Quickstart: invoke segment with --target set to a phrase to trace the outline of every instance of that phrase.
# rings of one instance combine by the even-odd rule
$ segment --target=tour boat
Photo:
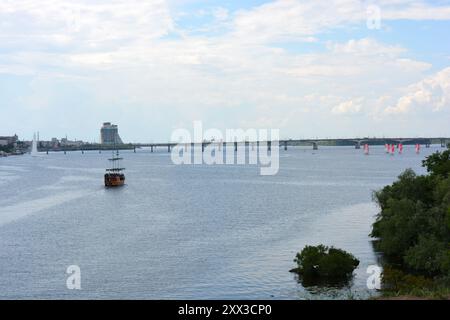
[[[120,160],[124,160],[121,157],[120,159],[118,149],[115,154],[113,152],[113,157],[108,160],[112,162],[112,167],[107,169],[106,170],[106,174],[105,172],[104,179],[105,187],[114,187],[123,186],[125,183],[125,176],[122,172],[126,169],[120,167]]]

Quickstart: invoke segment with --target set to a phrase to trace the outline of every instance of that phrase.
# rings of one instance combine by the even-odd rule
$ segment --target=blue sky
[[[450,136],[450,1],[421,1],[399,0],[394,1],[326,0],[307,1],[285,0],[272,1],[120,0],[110,1],[28,0],[0,0],[0,135],[18,134],[22,139],[31,139],[34,131],[40,131],[42,139],[64,136],[98,142],[100,124],[105,121],[116,123],[124,140],[138,142],[167,141],[176,128],[192,128],[193,120],[202,120],[205,128],[278,128],[282,138],[389,136]]]

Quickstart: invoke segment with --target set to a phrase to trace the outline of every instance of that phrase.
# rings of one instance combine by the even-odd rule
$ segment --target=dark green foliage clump
[[[10,153],[14,151],[14,146],[10,144],[11,145],[0,146],[0,151],[7,152],[5,153]]]
[[[450,277],[450,150],[441,153],[437,152],[425,159],[422,163],[430,174],[423,176],[419,176],[409,169],[400,175],[397,181],[375,193],[374,197],[381,209],[373,226],[371,236],[378,238],[376,245],[377,249],[384,253],[388,260],[406,273],[433,278],[445,278]]]
[[[382,274],[383,292],[385,296],[402,296],[423,297],[437,299],[450,299],[450,279],[446,278],[441,278],[437,281],[425,276],[408,273],[404,271],[387,266],[385,266]]]
[[[290,271],[296,272],[305,280],[317,280],[318,282],[327,281],[336,281],[345,280],[350,278],[354,270],[359,264],[359,260],[349,253],[343,250],[332,247],[328,247],[321,245],[317,246],[306,246],[301,252],[297,254],[294,260],[297,264],[297,268]]]
[[[427,168],[427,171],[434,175],[439,175],[446,178],[449,177],[450,169],[450,150],[447,150],[441,153],[437,152],[430,156],[426,158],[423,162],[423,166]]]

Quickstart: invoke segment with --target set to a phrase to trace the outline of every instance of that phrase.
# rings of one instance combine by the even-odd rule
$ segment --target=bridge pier
[[[171,147],[172,146],[168,145],[168,153],[172,152],[171,151]]]
[[[287,151],[287,141],[284,141],[284,150]]]
[[[238,144],[237,142],[234,142],[234,151],[237,152]]]
[[[313,146],[313,150],[318,150],[318,143],[317,142],[313,142],[312,144]]]
[[[268,151],[271,151],[271,141],[268,141],[267,144]]]
[[[134,153],[136,153],[136,146],[134,146]]]
[[[361,148],[361,144],[358,140],[358,142],[356,142],[355,147],[355,149],[360,149]]]
[[[151,152],[153,153],[154,152],[153,147],[154,146],[150,146],[151,148]]]
[[[204,152],[205,148],[205,143],[202,142],[202,146],[201,144],[202,148],[202,152]]]

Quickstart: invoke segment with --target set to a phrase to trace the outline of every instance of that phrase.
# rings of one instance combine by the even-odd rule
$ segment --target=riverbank
[[[22,152],[17,152],[9,153],[2,151],[0,151],[0,157],[5,157],[14,156],[23,155],[26,153]]]
[[[433,287],[412,287],[404,289],[398,291],[384,290],[381,296],[376,299],[383,300],[450,300],[450,287],[444,285],[433,283]]]
[[[450,300],[450,287],[440,283],[433,282],[431,287],[414,287],[404,288],[400,291],[384,290],[382,291],[382,295],[376,298],[378,300]]]
[[[401,295],[403,296],[399,296],[385,297],[384,296],[373,299],[376,300],[393,300],[400,301],[405,300],[403,301],[410,300],[424,301],[429,300],[436,300],[436,298],[432,297],[427,297],[413,296]],[[444,298],[438,300],[450,300],[450,296],[448,296]]]

